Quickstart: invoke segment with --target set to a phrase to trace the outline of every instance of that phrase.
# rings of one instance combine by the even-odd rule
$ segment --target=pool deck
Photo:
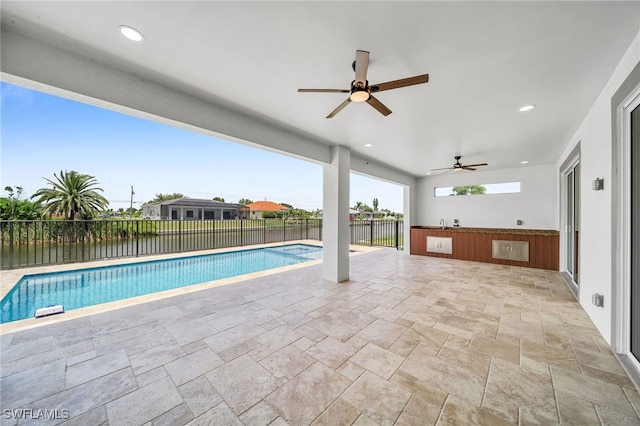
[[[0,389],[3,409],[58,410],[59,420],[37,424],[95,425],[99,424],[128,425],[265,425],[560,424],[640,424],[640,396],[599,333],[567,288],[558,272],[409,255],[392,249],[380,249],[350,257],[350,280],[341,284],[323,281],[321,264],[307,264],[289,270],[110,310],[2,334]],[[5,416],[2,425],[19,423]]]
[[[154,293],[68,311],[61,315],[56,315],[37,319],[33,318],[0,324],[0,335],[39,326],[46,324],[59,322],[94,314],[161,299],[195,291],[222,286],[253,278],[264,277],[272,274],[320,263],[323,260],[312,260],[300,264],[270,269],[252,273]],[[117,265],[122,265],[161,260],[174,259],[255,249],[284,246],[294,244],[301,244],[317,246],[321,247],[321,243],[316,240],[298,240],[293,241],[199,251],[129,258],[115,259],[27,268],[4,271],[0,271],[0,300],[5,297],[24,275],[69,271]],[[364,246],[350,246],[351,256],[377,249]]]

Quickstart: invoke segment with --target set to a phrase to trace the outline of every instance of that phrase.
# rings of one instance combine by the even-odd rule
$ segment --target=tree
[[[292,218],[305,219],[310,217],[311,213],[303,209],[299,209],[293,208],[288,213],[288,217]]]
[[[379,210],[378,209],[378,207],[379,203],[377,198],[374,198],[372,203],[373,205],[374,212],[375,211]]]
[[[225,199],[221,197],[217,196],[215,198],[214,196],[212,200],[221,202],[225,202]]]
[[[240,204],[245,205],[245,206],[253,203],[253,200],[246,198],[242,198],[237,202]]]
[[[4,197],[0,198],[0,220],[36,220],[40,215],[40,205],[27,200],[20,199],[24,189],[20,186],[15,187],[7,186],[3,189],[8,192],[8,197]]]
[[[180,193],[165,194],[159,193],[161,194],[156,194],[156,197],[152,200],[148,202],[151,203],[157,203],[170,200],[183,198],[185,197],[184,195]]]
[[[455,193],[449,195],[467,195],[486,194],[486,188],[481,185],[471,185],[469,186],[457,186],[452,188],[452,192]]]
[[[97,187],[98,183],[94,176],[79,173],[75,171],[61,171],[59,177],[54,173],[55,180],[45,179],[51,187],[49,188],[41,188],[33,194],[31,198],[37,198],[36,203],[44,203],[42,214],[51,214],[60,213],[70,220],[75,219],[77,215],[83,218],[89,218],[94,216],[98,211],[103,210],[107,207],[109,203],[107,199],[97,192],[103,192],[102,188]]]
[[[127,216],[132,217],[140,217],[142,212],[134,207],[133,208],[129,207],[130,208],[126,208],[124,212]]]
[[[283,202],[279,203],[281,205],[290,209],[293,209],[293,206],[292,205],[287,203],[281,203]]]
[[[362,211],[373,212],[373,208],[369,206],[365,203],[359,201],[354,205],[353,209],[361,212]]]

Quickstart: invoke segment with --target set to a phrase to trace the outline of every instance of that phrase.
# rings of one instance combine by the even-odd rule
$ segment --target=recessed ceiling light
[[[426,175],[430,175],[431,173],[432,172],[427,172]]]
[[[143,40],[144,38],[143,34],[139,31],[129,26],[123,25],[122,25],[118,27],[122,35],[123,35],[130,40],[138,42]]]
[[[370,143],[368,143],[363,146],[367,147],[371,147],[373,145]]]
[[[527,160],[523,160],[522,162],[521,160],[521,164],[528,164],[528,161]]]
[[[535,108],[535,105],[527,105],[522,107],[518,110],[521,112],[524,112],[529,111]]]

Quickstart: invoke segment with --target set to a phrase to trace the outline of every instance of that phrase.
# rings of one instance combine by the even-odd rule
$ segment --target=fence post
[[[263,239],[262,243],[265,244],[266,244],[266,219],[262,219],[263,225]]]
[[[135,256],[138,257],[139,255],[139,222],[140,221],[136,220],[136,252]]]
[[[395,245],[396,249],[399,249],[399,223],[396,219],[395,224]]]
[[[13,248],[14,242],[14,229],[13,227],[14,223],[10,221],[9,226],[9,266],[8,264],[9,269],[13,269],[13,264],[14,246]]]
[[[244,220],[240,219],[240,245],[243,246],[244,244],[243,227],[243,221]]]
[[[374,236],[374,222],[372,219],[370,222],[370,246],[373,246]]]
[[[284,218],[284,216],[282,220],[283,228],[283,234],[282,241],[286,241],[286,227]]]
[[[181,252],[182,250],[182,237],[181,226],[182,220],[179,220],[178,223],[179,232],[178,237],[179,235],[178,242],[178,251]]]
[[[81,223],[82,227],[82,231],[79,233],[82,240],[81,241],[81,249],[82,253],[81,260],[84,261],[85,261],[85,231],[86,231],[85,226],[86,222],[84,219]]]

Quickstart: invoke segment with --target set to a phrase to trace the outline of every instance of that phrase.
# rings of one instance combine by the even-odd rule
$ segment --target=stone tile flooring
[[[3,409],[58,410],[59,423],[74,425],[234,425],[291,425],[568,424],[640,424],[640,397],[605,343],[556,272],[414,256],[391,250],[381,250],[351,257],[351,281],[339,284],[322,281],[318,265],[0,336],[2,348],[0,389]],[[31,424],[9,418],[3,410],[2,424]]]

